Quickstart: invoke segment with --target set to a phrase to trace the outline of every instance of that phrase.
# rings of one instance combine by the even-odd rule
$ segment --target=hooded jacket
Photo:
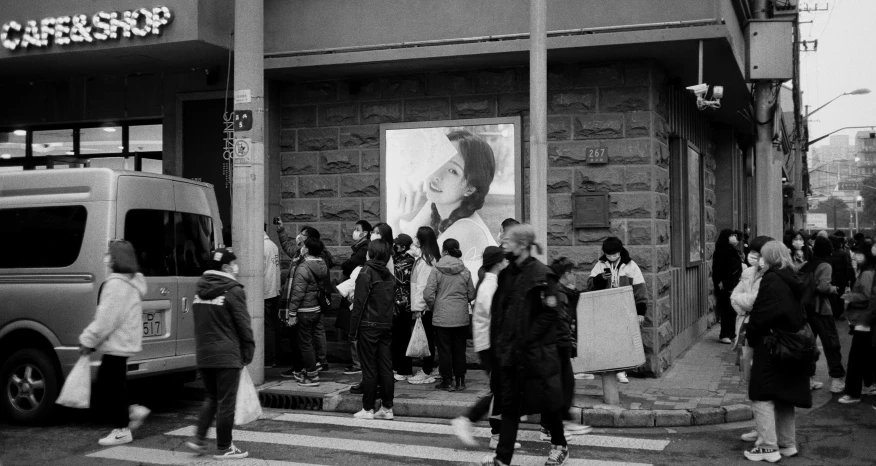
[[[360,327],[366,327],[382,329],[391,329],[393,318],[395,278],[383,261],[369,260],[361,269],[356,279],[353,306],[351,313],[349,334],[350,340],[357,340]]]
[[[367,260],[367,252],[370,241],[369,237],[367,235],[355,244],[351,246],[352,252],[352,256],[341,264],[342,272],[344,277],[350,277],[353,270],[357,267],[363,266]]]
[[[246,307],[246,297],[243,286],[231,275],[216,271],[206,271],[198,282],[193,307],[196,347],[196,363],[198,368],[226,368],[239,369],[251,363],[254,355],[255,346],[250,317]]]
[[[101,286],[99,302],[94,320],[87,326],[79,337],[79,341],[82,346],[98,350],[110,355],[125,357],[129,357],[141,351],[143,330],[142,317],[142,297],[147,293],[147,286],[144,276],[139,273],[131,275],[112,273]],[[170,317],[165,315],[165,319]]]
[[[470,272],[460,259],[448,255],[441,258],[431,272],[422,297],[433,313],[432,320],[433,326],[447,328],[464,327],[469,325],[469,318],[470,302],[476,298],[475,289]]]
[[[749,398],[753,401],[779,401],[803,408],[809,408],[812,404],[811,390],[809,384],[810,371],[790,371],[775,363],[770,353],[769,347],[773,332],[777,330],[791,333],[799,331],[805,324],[804,314],[801,303],[803,292],[794,272],[789,268],[778,269],[770,268],[762,277],[757,297],[752,308],[748,325],[746,339],[749,346],[753,348],[753,360],[749,385]],[[815,371],[813,362],[811,370]]]
[[[298,265],[293,274],[289,304],[288,308],[290,312],[319,312],[318,292],[323,283],[328,276],[328,269],[324,260],[320,258],[318,259],[306,259]]]
[[[633,288],[634,297],[636,305],[636,311],[638,315],[645,315],[647,310],[647,303],[648,297],[643,276],[639,267],[631,258],[626,248],[622,248],[617,272],[619,276],[617,288],[628,286]],[[602,276],[605,270],[611,268],[606,256],[602,255],[597,263],[591,271],[587,286],[587,291],[594,291],[607,289],[613,287]]]

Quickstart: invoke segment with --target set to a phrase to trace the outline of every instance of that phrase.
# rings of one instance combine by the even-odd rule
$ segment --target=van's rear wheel
[[[49,356],[43,351],[33,348],[25,348],[14,352],[0,367],[0,381],[2,381],[2,398],[0,398],[0,410],[7,419],[16,422],[33,424],[47,421],[53,412],[55,401],[59,393],[59,374]]]

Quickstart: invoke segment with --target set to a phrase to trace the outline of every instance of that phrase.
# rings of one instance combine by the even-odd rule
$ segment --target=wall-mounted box
[[[609,194],[606,192],[598,193],[578,193],[574,194],[573,219],[573,228],[605,228],[610,226],[609,219]]]
[[[746,79],[750,81],[757,80],[788,80],[793,78],[793,49],[794,45],[793,34],[793,23],[787,20],[751,20],[745,28],[747,45],[746,50]]]

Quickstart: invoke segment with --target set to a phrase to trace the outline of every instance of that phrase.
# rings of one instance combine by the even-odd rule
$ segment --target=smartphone
[[[281,225],[282,223],[281,216],[280,218],[279,216],[274,218],[273,223],[275,225]]]

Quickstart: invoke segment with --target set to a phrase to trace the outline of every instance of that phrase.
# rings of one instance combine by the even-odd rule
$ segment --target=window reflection
[[[138,125],[129,127],[129,152],[158,152],[162,151],[162,124],[154,125]]]
[[[0,160],[6,160],[16,158],[25,157],[26,153],[26,132],[21,130],[10,132],[0,132]]]
[[[34,131],[32,148],[34,157],[62,155],[74,155],[73,150],[73,129],[56,130]]]
[[[94,154],[115,153],[119,153],[123,152],[122,137],[122,127],[118,126],[107,126],[96,128],[84,128],[80,129],[80,155],[84,157]]]

